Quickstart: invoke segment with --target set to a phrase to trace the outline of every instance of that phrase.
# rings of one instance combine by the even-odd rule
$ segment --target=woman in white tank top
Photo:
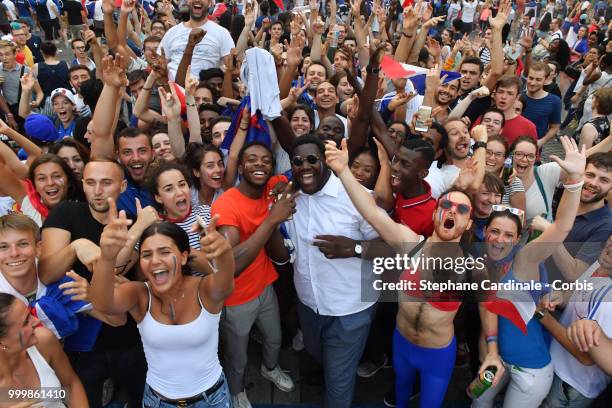
[[[114,287],[114,264],[118,253],[124,246],[128,238],[128,226],[130,222],[123,211],[117,215],[115,202],[110,202],[110,222],[105,228],[100,240],[101,256],[94,268],[90,297],[95,308],[110,314],[130,313],[138,325],[148,365],[147,382],[143,399],[143,407],[176,406],[195,408],[231,407],[229,390],[218,359],[218,335],[219,319],[224,301],[233,289],[235,265],[231,246],[216,230],[216,217],[212,220],[200,240],[202,251],[210,261],[212,271],[205,278],[190,276],[188,265],[190,247],[187,233],[174,223],[158,222],[145,229],[140,239],[140,267],[148,283],[130,282]]]
[[[89,407],[88,402],[83,386],[70,364],[68,359],[55,335],[43,327],[39,320],[29,313],[28,306],[10,294],[0,293],[0,391],[0,408],[17,406],[30,400],[41,400],[43,405],[34,405],[49,408],[80,407]],[[7,390],[28,390],[37,391],[39,398],[29,398],[26,394],[23,399],[21,394],[10,395]]]

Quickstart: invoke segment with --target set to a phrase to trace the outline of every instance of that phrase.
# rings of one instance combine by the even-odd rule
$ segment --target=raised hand
[[[496,29],[501,30],[507,23],[508,17],[510,13],[511,7],[511,0],[501,0],[500,2],[498,11],[495,18],[489,17],[489,24],[492,29]]]
[[[160,79],[168,79],[168,71],[167,62],[163,48],[161,50],[161,55],[154,52],[152,58],[152,69]]]
[[[114,59],[109,55],[103,58],[102,63],[102,77],[104,84],[110,86],[118,88],[124,87],[128,85],[128,82],[125,70],[124,60],[121,54],[117,53]]]
[[[77,258],[88,270],[93,271],[93,266],[95,262],[99,259],[101,253],[99,247],[91,241],[87,239],[77,239],[70,244],[74,250]]]
[[[118,212],[115,201],[111,198],[108,199],[109,209],[109,222],[105,227],[100,238],[100,256],[105,259],[114,261],[121,250],[124,248],[129,237],[128,232],[128,227],[131,225],[132,221],[127,218],[125,211]]]
[[[476,126],[472,129],[471,134],[472,138],[477,142],[487,142],[488,138],[487,130],[485,125],[480,124]]]
[[[370,50],[370,65],[379,66],[385,54],[385,50],[387,46],[388,43],[384,42],[380,42],[376,47],[372,47]]]
[[[245,16],[245,27],[246,27],[250,30],[254,23],[256,19],[257,11],[253,4],[251,3],[247,3],[244,14]]]
[[[159,220],[158,214],[154,207],[150,206],[147,206],[143,208],[139,199],[140,198],[135,198],[136,207],[137,211],[137,217],[136,222],[140,225],[146,228],[154,223]]]
[[[194,47],[199,43],[200,43],[206,34],[206,31],[201,28],[194,28],[190,31],[188,39],[188,46]]]
[[[187,71],[187,75],[185,85],[185,91],[186,95],[194,96],[196,91],[199,84],[199,82],[198,78],[194,76],[191,72],[191,65],[189,65]]]
[[[471,158],[467,159],[457,178],[454,183],[454,185],[459,187],[465,189],[469,188],[473,183],[476,177],[477,167],[477,162]]]
[[[396,110],[399,107],[409,102],[416,94],[412,92],[410,93],[402,92],[398,92],[392,99],[389,104],[388,106],[388,110],[392,112]]]
[[[390,160],[387,151],[380,141],[379,142],[377,138],[373,138],[377,148],[377,154],[381,167],[388,166],[390,165]]]
[[[330,169],[334,171],[338,175],[343,171],[348,168],[349,156],[347,146],[346,139],[342,139],[341,144],[341,149],[337,149],[335,142],[331,141],[326,141],[325,145],[325,149],[326,163]]]
[[[423,25],[423,29],[428,29],[436,26],[443,21],[444,21],[446,16],[439,16],[437,17],[431,18],[425,21],[425,22]]]
[[[302,51],[304,47],[304,40],[299,36],[295,36],[291,41],[286,53],[287,57],[287,63],[289,66],[296,67],[301,63],[302,59]]]
[[[28,91],[32,90],[35,84],[36,80],[30,72],[26,72],[20,79],[22,90]]]
[[[169,82],[170,88],[170,92],[167,92],[163,87],[159,87],[158,90],[162,107],[162,112],[166,117],[168,121],[178,120],[180,116],[181,110],[180,100],[179,99],[173,82]]]
[[[217,230],[216,225],[221,215],[217,214],[211,220],[207,227],[203,229],[203,233],[200,239],[201,249],[209,260],[212,260],[219,257],[225,253],[232,250],[232,248],[228,240],[223,237]]]
[[[410,7],[405,8],[403,12],[403,28],[404,32],[405,32],[412,29],[416,27],[417,23],[418,17],[416,14],[413,6],[408,6]]]
[[[71,300],[76,301],[82,301],[89,302],[89,282],[83,277],[79,275],[72,270],[68,272],[65,275],[72,279],[72,281],[63,283],[64,284],[59,285],[59,289],[61,289],[63,294],[67,296],[71,296]]]
[[[572,138],[563,135],[560,140],[565,152],[565,157],[563,161],[557,155],[550,155],[550,159],[555,161],[568,175],[570,180],[576,183],[582,181],[583,181],[584,173],[586,162],[586,146],[582,144],[582,151],[578,147],[576,141]]]
[[[123,0],[121,6],[121,13],[130,15],[135,9],[136,5],[136,1],[134,0]]]
[[[292,182],[289,182],[272,207],[269,213],[268,218],[273,224],[277,225],[283,222],[291,217],[295,212],[295,198],[301,193],[292,193]]]
[[[294,102],[292,103],[296,103],[300,97],[304,92],[309,87],[310,83],[309,81],[306,81],[302,87],[296,86],[291,88],[288,97]]]
[[[87,29],[83,31],[83,42],[84,40],[87,44],[88,43],[92,42],[92,40],[96,40],[96,36],[94,31],[89,29]]]

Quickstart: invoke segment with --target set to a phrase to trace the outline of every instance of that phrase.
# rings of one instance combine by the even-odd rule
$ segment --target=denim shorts
[[[187,408],[232,408],[232,402],[225,376],[222,372],[220,379],[223,382],[220,388],[210,395],[205,392],[201,394],[203,399],[193,403],[184,405],[180,405],[177,403],[168,402],[163,400],[153,392],[150,386],[146,383],[143,398],[143,408],[172,408],[176,407]]]

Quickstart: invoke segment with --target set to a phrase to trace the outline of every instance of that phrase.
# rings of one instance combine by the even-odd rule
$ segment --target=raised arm
[[[203,144],[201,133],[201,129],[198,111],[198,107],[195,102],[195,94],[199,82],[197,78],[190,73],[190,68],[188,68],[185,89],[185,97],[187,118],[189,133],[189,137],[188,144],[194,143],[199,144]]]
[[[548,258],[565,239],[573,227],[580,200],[581,190],[584,183],[584,174],[586,159],[586,149],[579,150],[574,139],[564,136],[560,139],[565,151],[565,159],[561,160],[557,156],[551,155],[550,158],[559,164],[559,165],[568,175],[564,183],[564,192],[558,207],[555,222],[549,227],[536,239],[527,244],[519,253],[517,258],[521,263],[525,261],[532,265],[536,265]]]
[[[27,193],[26,188],[23,182],[13,171],[7,164],[7,162],[4,157],[4,154],[14,154],[6,145],[6,150],[0,150],[0,179],[3,181],[0,184],[0,196],[8,196],[14,199],[20,205]]]
[[[200,240],[202,252],[206,254],[207,259],[214,262],[217,271],[207,277],[203,286],[204,292],[202,298],[212,300],[217,308],[222,308],[225,299],[232,293],[234,286],[234,280],[235,264],[234,255],[229,241],[222,236],[216,229],[216,224],[220,216],[216,214],[206,228]]]
[[[238,130],[237,130],[229,150],[224,179],[223,182],[223,188],[227,189],[235,185],[237,177],[238,159],[238,155],[243,146],[246,139],[251,117],[249,109],[245,108],[243,111]]]
[[[189,34],[188,41],[181,59],[178,66],[175,78],[176,83],[184,87],[187,72],[187,68],[191,66],[191,63],[194,50],[198,43],[202,41],[207,32],[200,28],[193,28]]]
[[[93,274],[90,291],[91,304],[99,311],[109,314],[121,314],[129,311],[136,319],[142,314],[138,307],[139,294],[144,288],[141,282],[132,282],[124,283],[115,287],[115,277],[114,268],[117,256],[128,240],[128,228],[131,222],[123,210],[118,214],[114,200],[109,198],[110,222],[106,225],[100,238],[100,255],[93,268]]]
[[[507,23],[508,16],[511,9],[511,0],[501,0],[499,10],[495,18],[489,18],[489,23],[492,29],[492,35],[490,53],[491,51],[491,69],[485,81],[484,85],[491,91],[493,91],[498,80],[503,74],[503,64],[504,58],[503,51],[502,32],[503,28]]]
[[[163,113],[166,117],[168,124],[168,134],[170,141],[172,151],[175,157],[182,157],[185,151],[185,144],[181,124],[181,119],[180,115],[181,111],[180,101],[176,92],[174,83],[170,83],[170,92],[168,92],[162,87],[158,88]]]
[[[338,150],[333,142],[328,141],[326,144],[326,164],[337,174],[355,207],[362,215],[367,222],[375,229],[383,240],[389,244],[396,247],[403,247],[405,243],[418,242],[419,236],[408,227],[392,220],[386,212],[377,207],[375,200],[368,192],[355,178],[350,171],[348,165],[348,153],[346,139],[342,139],[342,149]]]
[[[110,158],[114,157],[114,152],[113,130],[118,119],[115,108],[120,98],[120,88],[129,85],[125,73],[124,59],[121,54],[117,54],[115,59],[110,56],[105,57],[103,61],[103,76],[104,86],[96,107],[94,111],[90,126],[93,130],[91,139],[91,158],[104,157]]]

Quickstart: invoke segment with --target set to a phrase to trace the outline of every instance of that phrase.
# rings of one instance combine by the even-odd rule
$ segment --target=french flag
[[[271,147],[270,130],[260,111],[258,109],[256,112],[251,114],[249,125],[245,142],[245,144],[255,141],[259,141]],[[245,114],[245,108],[251,108],[251,100],[250,95],[245,95],[232,118],[231,124],[222,143],[221,148],[229,150],[231,145],[240,125],[243,114]]]
[[[409,78],[413,84],[415,89],[419,95],[424,95],[425,91],[426,75],[429,69],[397,62],[391,57],[385,54],[380,66],[383,72],[387,78],[392,79]],[[440,78],[447,76],[442,83],[447,83],[461,78],[463,76],[459,73],[454,71],[441,71]]]
[[[516,297],[516,292],[512,293],[511,295],[498,292],[497,296],[495,299],[485,302],[484,305],[490,312],[498,315],[504,317],[509,320],[527,336],[527,325],[532,318],[536,310],[536,304],[527,292],[525,299],[518,300]]]

